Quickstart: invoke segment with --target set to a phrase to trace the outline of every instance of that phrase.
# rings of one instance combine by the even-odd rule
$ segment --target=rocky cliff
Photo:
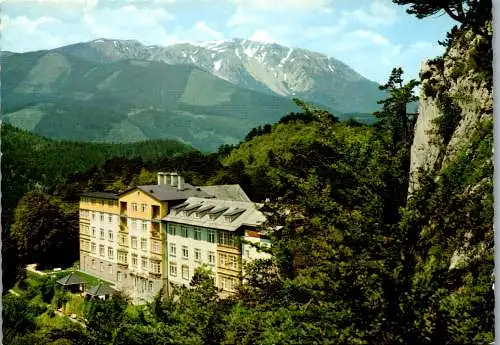
[[[420,205],[428,203],[433,209],[421,231],[422,238],[440,237],[439,243],[443,246],[450,269],[466,269],[473,261],[486,260],[493,255],[493,230],[492,225],[493,207],[493,109],[492,86],[492,48],[491,41],[492,29],[491,22],[486,25],[489,36],[477,35],[470,30],[458,29],[452,31],[447,50],[444,55],[424,63],[421,70],[422,88],[419,105],[419,114],[415,129],[414,141],[411,150],[410,184],[409,195],[415,195],[420,191],[419,201]],[[435,182],[429,184],[429,179]]]
[[[411,151],[410,186],[410,193],[418,187],[418,178],[420,174],[437,174],[454,161],[461,152],[467,151],[472,143],[472,139],[485,127],[490,126],[493,119],[491,37],[485,37],[475,34],[470,30],[462,31],[456,30],[451,44],[443,56],[423,63],[421,70],[422,91],[419,102],[419,115],[416,123],[414,140]],[[487,26],[490,36],[492,33],[492,27],[490,22]]]

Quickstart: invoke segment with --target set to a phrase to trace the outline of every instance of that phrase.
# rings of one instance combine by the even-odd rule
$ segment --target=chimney
[[[165,180],[163,178],[165,174],[166,173],[160,172],[158,172],[157,175],[158,181],[158,185],[162,185],[163,183],[161,182]]]
[[[184,188],[184,178],[180,175],[178,175],[178,182],[177,187],[179,191],[183,190]]]
[[[171,184],[169,184],[173,187],[175,187],[177,184],[177,179],[178,181],[177,174],[178,173],[172,173],[170,174],[171,180]]]

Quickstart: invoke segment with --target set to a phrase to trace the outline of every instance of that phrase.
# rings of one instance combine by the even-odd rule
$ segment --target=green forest
[[[173,142],[154,142],[132,145],[75,144],[48,140],[3,124],[2,203],[11,208],[10,218],[1,219],[9,227],[2,235],[3,300],[4,340],[7,344],[335,344],[489,344],[494,341],[493,174],[493,121],[487,117],[475,127],[464,146],[446,161],[442,153],[433,172],[422,170],[418,175],[418,188],[409,193],[411,152],[418,115],[407,110],[417,100],[416,89],[421,86],[421,97],[430,97],[439,103],[442,113],[434,122],[438,149],[447,146],[460,121],[459,103],[440,85],[421,74],[421,80],[404,80],[404,70],[395,67],[382,88],[389,96],[380,101],[381,110],[374,114],[379,120],[370,126],[353,120],[342,122],[331,113],[295,99],[302,112],[286,114],[276,123],[253,128],[238,146],[221,146],[215,153],[202,153]],[[121,191],[138,184],[155,183],[157,171],[175,171],[183,174],[195,186],[238,182],[254,202],[263,202],[268,219],[261,229],[270,235],[272,260],[256,260],[247,266],[245,280],[233,297],[221,299],[208,270],[198,269],[188,288],[178,288],[169,296],[162,290],[151,304],[132,307],[121,293],[106,301],[75,301],[55,284],[56,276],[33,277],[22,266],[37,260],[43,268],[70,267],[78,258],[78,197],[84,191]],[[459,23],[442,43],[447,51],[431,63],[440,68],[452,49],[468,49],[466,63],[457,62],[456,80],[467,74],[480,76],[482,84],[492,90],[491,0],[446,2],[394,0],[398,5],[406,5],[409,14],[424,18],[444,11]],[[55,309],[64,306],[81,315],[86,327],[55,315]],[[27,143],[38,143],[39,156]],[[467,45],[469,35],[475,35],[474,45]],[[456,260],[458,251],[466,258]],[[7,292],[13,287],[19,296]]]

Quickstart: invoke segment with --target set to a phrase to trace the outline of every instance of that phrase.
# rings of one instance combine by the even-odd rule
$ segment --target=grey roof
[[[154,198],[160,201],[167,201],[184,200],[188,198],[193,196],[202,197],[210,197],[206,192],[202,191],[200,187],[195,187],[185,182],[183,190],[179,190],[176,186],[164,185],[142,185],[135,187],[137,188]],[[120,193],[120,195],[129,192],[135,188]]]
[[[59,279],[57,282],[58,283],[64,286],[87,284],[88,282],[87,280],[76,273],[72,272],[74,273],[69,274],[69,275]]]
[[[203,186],[199,187],[204,191],[218,199],[224,200],[237,201],[252,202],[243,190],[237,183],[233,185],[225,185]]]
[[[231,231],[235,231],[244,225],[254,227],[261,225],[266,219],[264,215],[259,210],[261,205],[251,202],[236,201],[190,197],[185,201],[190,205],[197,205],[201,204],[203,208],[207,206],[214,206],[214,208],[208,212],[190,212],[186,215],[183,210],[171,210],[167,216],[162,219],[165,221],[191,225]],[[232,221],[227,221],[225,215],[234,217]],[[219,216],[215,219],[211,219],[210,216],[215,214]],[[196,218],[197,213],[201,218]]]
[[[118,195],[114,193],[106,192],[90,192],[86,193],[82,193],[81,196],[86,197],[90,197],[104,199],[112,199],[116,200],[118,199]]]
[[[102,296],[114,294],[117,290],[105,284],[101,283],[99,283],[99,284],[90,288],[87,292],[88,295],[95,296]]]

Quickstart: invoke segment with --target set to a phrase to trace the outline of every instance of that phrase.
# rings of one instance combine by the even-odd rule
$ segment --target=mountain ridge
[[[275,122],[288,113],[300,110],[291,98],[299,98],[324,108],[341,118],[355,118],[362,121],[374,122],[370,114],[378,108],[376,102],[384,95],[375,83],[368,81],[346,65],[322,54],[271,44],[262,44],[240,39],[196,44],[181,43],[165,47],[146,46],[135,40],[97,40],[65,46],[54,49],[23,53],[2,52],[1,57],[3,78],[2,101],[3,119],[15,125],[49,137],[99,142],[130,142],[149,139],[172,138],[201,149],[212,151],[222,144],[236,144],[255,126]],[[331,72],[327,75],[323,73],[326,68]]]

